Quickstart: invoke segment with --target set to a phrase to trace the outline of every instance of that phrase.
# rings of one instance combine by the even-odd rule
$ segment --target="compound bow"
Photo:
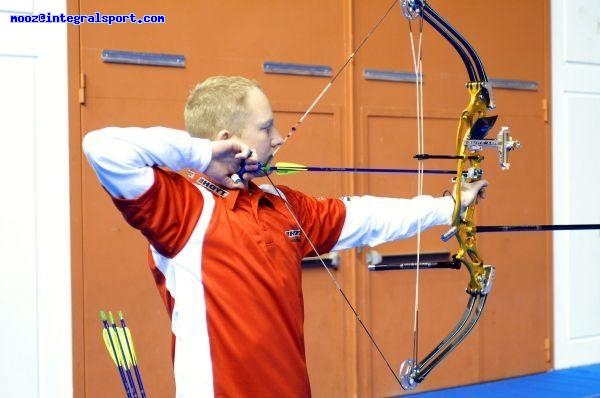
[[[442,236],[442,240],[447,241],[456,235],[459,245],[459,249],[450,265],[458,268],[462,263],[470,274],[470,280],[466,291],[469,297],[466,309],[454,329],[420,362],[416,356],[403,362],[399,374],[394,371],[368,329],[328,268],[319,253],[315,251],[322,264],[391,372],[403,389],[413,389],[451,352],[466,338],[479,319],[492,286],[494,277],[494,267],[484,263],[478,252],[476,239],[475,212],[475,202],[465,209],[461,209],[461,187],[464,182],[472,182],[481,179],[483,172],[481,166],[483,159],[479,152],[486,148],[492,147],[498,150],[500,167],[505,170],[509,168],[508,152],[519,147],[519,142],[512,139],[508,127],[502,127],[496,139],[484,138],[497,120],[497,116],[486,116],[486,111],[495,108],[491,87],[480,58],[470,44],[449,24],[423,0],[400,0],[400,6],[405,17],[410,20],[418,18],[427,22],[450,43],[460,56],[466,68],[469,80],[466,85],[470,96],[469,104],[461,114],[456,137],[456,150],[454,155],[433,155],[421,153],[414,157],[420,161],[430,159],[453,159],[457,161],[455,178],[456,186],[454,195],[455,203],[451,229]],[[284,144],[291,137],[367,40],[395,5],[395,0],[379,20],[313,102],[284,139]],[[280,196],[311,246],[311,241],[296,218],[292,209],[283,196]],[[267,175],[276,192],[279,193],[269,176]],[[440,263],[440,268],[445,267]]]
[[[454,155],[440,155],[418,154],[414,157],[419,160],[434,159],[456,159],[455,193],[454,191],[455,204],[451,228],[441,237],[444,242],[456,236],[460,248],[453,258],[456,264],[462,263],[469,272],[470,280],[466,290],[469,297],[465,311],[453,330],[423,359],[413,358],[404,361],[400,369],[400,381],[403,389],[413,389],[451,352],[466,338],[479,319],[493,284],[495,270],[493,266],[485,265],[477,249],[475,218],[475,201],[465,209],[461,209],[461,188],[463,183],[480,180],[483,174],[481,165],[483,158],[479,152],[488,146],[498,149],[500,167],[504,170],[509,169],[508,152],[519,147],[520,143],[512,139],[508,127],[502,127],[496,139],[484,138],[497,120],[497,116],[486,116],[486,111],[495,108],[491,87],[482,62],[475,50],[460,34],[423,0],[402,0],[401,6],[404,16],[408,19],[422,18],[445,38],[457,52],[465,65],[469,79],[466,85],[470,97],[468,105],[461,113],[456,136],[456,147]]]

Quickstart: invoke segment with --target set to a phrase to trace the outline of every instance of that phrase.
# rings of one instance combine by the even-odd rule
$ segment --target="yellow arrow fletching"
[[[115,337],[114,331],[110,330],[110,332],[105,329],[103,329],[102,333],[102,337],[106,348],[109,354],[115,365],[120,366],[122,365],[122,357],[120,356]],[[112,340],[113,344],[112,346],[109,337],[109,332]],[[115,357],[115,350],[117,353],[117,357]],[[113,351],[113,345],[115,346]]]
[[[280,175],[291,174],[303,171],[307,171],[308,170],[307,166],[302,165],[294,163],[286,162],[277,162],[275,165],[276,169],[276,173]]]
[[[124,318],[122,311],[119,311],[118,314],[121,324],[124,328],[126,335],[127,340],[125,340],[125,344],[129,343],[128,356],[133,357],[129,359],[131,359],[134,366],[137,365],[137,361],[133,339],[131,332],[127,326],[126,326]],[[131,353],[129,353],[129,348],[131,351]]]
[[[125,336],[123,336],[124,347],[125,349],[126,355],[128,359],[133,365],[137,365],[137,360],[135,352],[135,349],[131,333],[128,327],[126,327],[123,332],[123,328],[117,328],[120,329],[120,333],[126,334],[126,338],[129,340],[125,341]],[[126,347],[127,347],[127,341],[129,342],[129,346],[131,350],[131,354],[129,351]]]
[[[112,329],[109,330],[103,329],[102,336],[107,350],[111,358],[116,365],[119,366],[123,365],[126,369],[130,368],[132,364],[137,364],[137,361],[135,357],[135,352],[131,338],[131,334],[129,330],[123,331],[123,328],[117,326],[117,333]],[[127,333],[132,352],[132,355],[130,355],[125,338],[125,333]],[[114,351],[113,350],[110,339],[112,339],[112,342],[114,346]],[[122,353],[120,347],[124,348]],[[125,354],[125,358],[123,358],[123,351]],[[115,350],[117,357],[115,359]],[[109,340],[109,332],[110,334],[110,338]]]

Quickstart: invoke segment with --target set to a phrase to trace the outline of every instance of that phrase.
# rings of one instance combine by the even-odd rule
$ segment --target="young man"
[[[150,264],[160,292],[170,312],[175,347],[174,370],[178,397],[309,397],[310,389],[305,359],[300,259],[314,252],[306,238],[296,234],[299,228],[282,198],[289,202],[300,223],[320,253],[401,239],[416,234],[420,219],[422,229],[450,223],[454,205],[453,197],[401,199],[366,197],[340,199],[316,199],[283,186],[279,187],[281,198],[272,186],[256,186],[251,180],[261,164],[265,164],[283,141],[275,126],[269,101],[257,83],[241,77],[213,77],[196,86],[189,96],[185,110],[186,132],[164,128],[107,128],[89,133],[83,141],[84,151],[99,179],[128,223],[142,232],[150,242]],[[488,183],[481,181],[463,186],[462,207],[469,205]],[[244,161],[246,172],[241,181],[230,178]],[[172,171],[188,170],[187,178]]]

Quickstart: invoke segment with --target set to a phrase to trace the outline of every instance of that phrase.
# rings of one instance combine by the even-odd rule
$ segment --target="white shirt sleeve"
[[[90,132],[83,139],[83,150],[89,162],[102,184],[114,198],[134,199],[140,196],[154,184],[154,175],[153,166],[166,166],[172,170],[177,171],[189,168],[202,172],[206,170],[212,158],[212,148],[209,140],[192,137],[185,131],[161,127],[144,128],[132,127],[126,128],[109,127]]]
[[[434,226],[451,224],[454,205],[454,199],[449,196],[438,198],[434,198],[430,196],[418,196],[412,199],[385,198],[369,196],[349,197],[343,199],[346,209],[346,218],[338,242],[332,250],[340,250],[367,245],[371,247],[384,243],[409,237],[417,233],[420,225],[421,231]]]

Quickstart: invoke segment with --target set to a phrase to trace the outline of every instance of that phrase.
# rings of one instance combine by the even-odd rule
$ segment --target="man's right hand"
[[[258,160],[254,151],[246,145],[236,140],[229,139],[221,140],[211,141],[212,149],[212,158],[210,163],[204,173],[215,182],[225,187],[232,189],[244,189],[247,181],[253,177],[253,172],[257,171],[259,167]],[[245,167],[246,173],[242,176],[238,176],[243,179],[236,182],[230,177],[240,169],[242,162],[245,162]]]

